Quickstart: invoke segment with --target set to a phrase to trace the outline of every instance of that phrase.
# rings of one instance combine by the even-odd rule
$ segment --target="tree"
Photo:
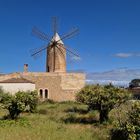
[[[88,85],[83,88],[77,95],[76,98],[78,102],[80,102],[84,103],[88,105],[90,109],[97,110],[99,111],[100,117],[100,123],[103,123],[104,121],[108,121],[109,117],[109,113],[115,106],[119,106],[119,105],[127,100],[131,97],[131,95],[128,90],[119,88],[114,86],[110,84],[110,85],[101,86],[99,85]]]
[[[140,87],[140,79],[134,79],[129,83],[129,87],[132,88],[136,87]]]
[[[123,118],[119,118],[119,119],[116,123],[114,128],[112,129],[111,130],[111,134],[110,132],[111,138],[111,140],[138,140],[140,139],[140,101],[136,100],[138,101],[135,101],[129,104],[132,104],[130,108],[132,108],[128,111],[127,112],[126,116],[125,114],[126,120],[120,120]]]
[[[9,118],[12,119],[17,119],[17,118],[20,114],[21,113],[24,111],[35,112],[36,110],[37,105],[38,101],[37,95],[36,91],[34,91],[22,92],[20,91],[18,92],[14,95],[13,96],[7,93],[0,94],[2,95],[1,98],[0,103],[2,103],[5,109],[7,109],[9,112]]]

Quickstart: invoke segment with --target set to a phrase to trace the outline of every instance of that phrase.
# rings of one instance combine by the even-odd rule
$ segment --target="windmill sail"
[[[42,40],[50,42],[48,44],[48,45],[43,46],[43,47],[31,50],[31,56],[35,57],[40,55],[42,52],[46,51],[47,55],[46,56],[46,71],[49,72],[66,72],[66,52],[71,55],[76,56],[74,57],[78,57],[80,56],[76,53],[72,51],[68,48],[64,46],[63,40],[66,39],[68,39],[72,37],[78,33],[78,29],[76,28],[71,30],[71,31],[64,35],[63,35],[61,39],[59,35],[57,32],[57,18],[53,18],[53,31],[54,35],[53,35],[52,39],[45,33],[39,30],[38,28],[34,27],[32,31],[32,34]]]

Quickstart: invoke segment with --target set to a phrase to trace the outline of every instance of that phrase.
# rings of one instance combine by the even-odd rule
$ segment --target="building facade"
[[[0,76],[0,82],[2,85],[3,81],[8,81],[11,79],[18,79],[22,78],[28,80],[26,81],[31,81],[31,83],[22,83],[22,85],[25,85],[25,89],[27,89],[28,85],[30,84],[33,90],[34,85],[35,87],[35,88],[38,92],[39,97],[43,100],[46,99],[50,99],[56,101],[64,101],[75,100],[75,96],[78,91],[85,86],[85,74],[81,73],[62,73],[40,72],[18,72],[20,73],[15,73],[3,75]],[[16,88],[19,84],[16,83]],[[19,88],[20,91],[22,88],[20,89],[20,85]],[[7,85],[8,87],[8,82]]]

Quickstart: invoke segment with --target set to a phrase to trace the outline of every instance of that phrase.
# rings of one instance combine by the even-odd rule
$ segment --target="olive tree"
[[[131,97],[131,95],[128,90],[119,88],[114,86],[110,84],[110,85],[101,86],[99,85],[88,85],[83,88],[77,95],[76,98],[78,102],[81,102],[87,104],[89,107],[89,109],[98,110],[100,115],[100,123],[105,122],[103,121],[108,121],[109,117],[109,113],[114,107],[119,106],[119,105],[127,100]]]

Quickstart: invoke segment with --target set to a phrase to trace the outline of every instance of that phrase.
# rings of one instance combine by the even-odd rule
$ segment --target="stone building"
[[[51,99],[55,101],[62,101],[75,100],[75,95],[80,89],[84,87],[85,83],[85,75],[82,73],[59,73],[53,72],[55,73],[47,72],[18,72],[20,73],[15,73],[3,75],[0,76],[0,86],[2,86],[5,90],[10,92],[10,90],[11,90],[13,94],[13,90],[15,91],[19,90],[23,91],[28,90],[33,90],[35,85],[35,88],[38,92],[39,97],[44,99],[46,98]],[[19,84],[19,79],[27,79],[24,82],[21,80]],[[14,80],[15,82],[12,81]],[[32,82],[29,82],[30,81]]]
[[[85,86],[85,74],[81,73],[67,73],[66,70],[66,49],[58,34],[59,33],[55,33],[51,41],[46,49],[47,54],[46,59],[47,57],[46,64],[46,72],[28,72],[28,64],[24,64],[24,72],[20,72],[8,74],[0,75],[0,85],[4,90],[9,92],[13,94],[17,91],[19,90],[21,91],[32,90],[36,89],[38,92],[39,97],[43,100],[47,99],[51,99],[55,101],[62,101],[75,100],[75,95],[79,90]],[[39,52],[35,52],[34,56],[36,54]]]

